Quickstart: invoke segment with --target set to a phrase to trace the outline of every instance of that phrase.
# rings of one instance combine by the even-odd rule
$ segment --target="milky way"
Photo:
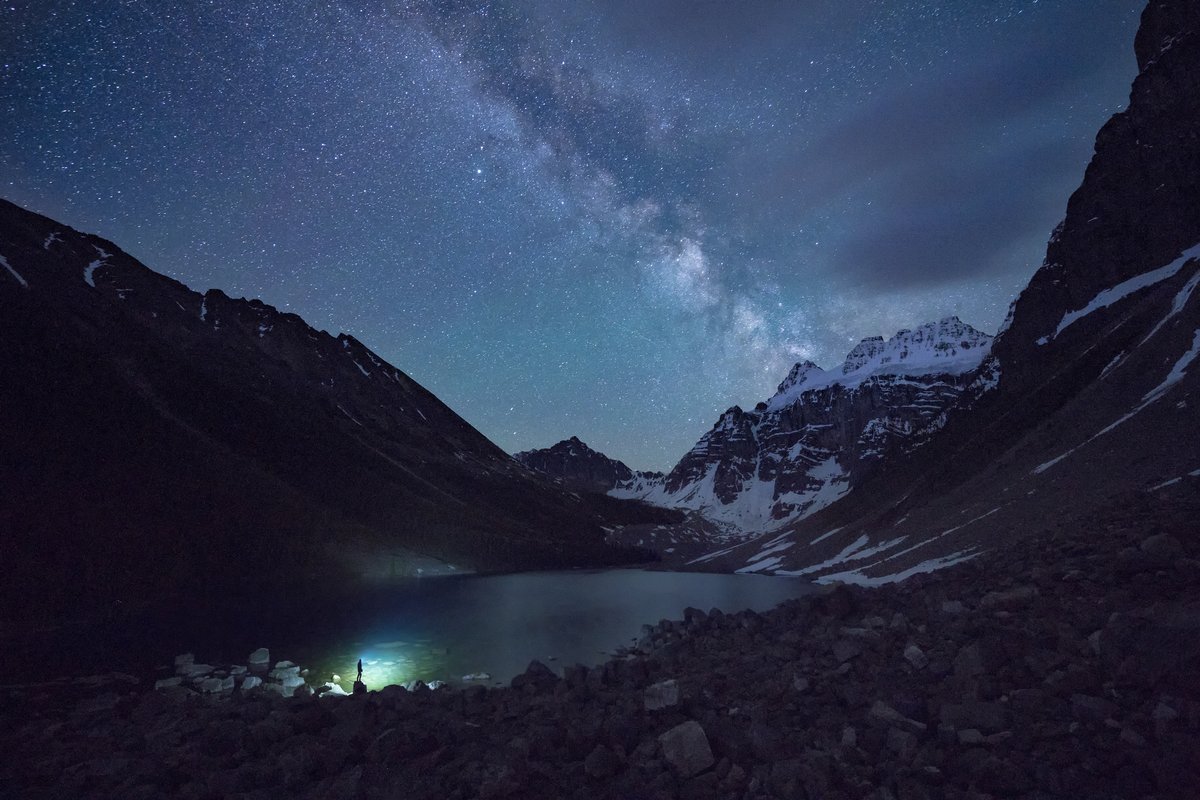
[[[1135,68],[1131,43],[1143,2],[1112,0],[921,2],[451,2],[65,2],[34,0],[0,8],[0,193],[15,202],[113,240],[152,267],[194,287],[261,299],[332,332],[347,331],[416,378],[506,450],[545,446],[572,434],[637,468],[668,468],[728,406],[764,400],[800,357],[832,367],[857,340],[953,314],[990,333],[1042,259],[1047,238],[1087,163],[1097,127],[1124,105]]]

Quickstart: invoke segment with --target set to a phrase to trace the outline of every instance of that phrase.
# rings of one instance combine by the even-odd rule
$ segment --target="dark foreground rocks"
[[[12,692],[0,713],[0,796],[30,798],[296,798],[869,798],[876,800],[1022,798],[1194,798],[1200,795],[1200,566],[1194,544],[1163,531],[1126,533],[1113,528],[1045,539],[1029,552],[986,558],[874,591],[840,586],[762,614],[695,610],[649,629],[635,650],[598,668],[568,667],[561,676],[537,663],[508,689],[382,689],[359,697],[282,697],[261,687],[209,695],[146,690],[126,682],[69,702],[50,693]]]

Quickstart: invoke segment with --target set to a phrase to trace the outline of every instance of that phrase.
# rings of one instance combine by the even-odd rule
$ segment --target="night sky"
[[[117,243],[150,266],[199,290],[215,287],[298,313],[317,328],[349,332],[422,383],[507,451],[545,446],[572,434],[636,468],[669,468],[728,406],[764,400],[800,357],[833,367],[858,340],[954,314],[991,333],[1035,269],[1091,154],[1096,129],[1126,102],[1135,67],[1131,44],[1144,0],[1062,0],[663,2],[241,2],[16,0],[0,8],[0,195]]]

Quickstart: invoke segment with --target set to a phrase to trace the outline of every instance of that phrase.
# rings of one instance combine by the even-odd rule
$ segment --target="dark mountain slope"
[[[387,571],[396,554],[450,561],[461,569],[504,569],[616,563],[644,556],[605,545],[603,526],[612,522],[610,501],[573,496],[520,466],[422,387],[347,335],[331,336],[258,301],[232,300],[217,290],[201,295],[143,266],[111,243],[0,201],[0,370],[0,406],[9,425],[0,457],[0,544],[6,607],[76,608],[182,588],[252,586],[284,577]]]

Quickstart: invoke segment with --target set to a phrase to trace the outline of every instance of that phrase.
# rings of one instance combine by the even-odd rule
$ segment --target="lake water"
[[[487,684],[506,683],[536,658],[554,668],[577,663],[592,666],[604,662],[617,647],[634,643],[643,625],[680,617],[687,606],[730,613],[745,609],[766,610],[787,599],[814,591],[811,583],[797,579],[747,575],[666,572],[620,569],[401,579],[365,587],[332,600],[294,597],[271,603],[215,611],[175,612],[169,618],[68,631],[56,660],[60,668],[76,673],[122,669],[143,673],[171,662],[175,653],[191,651],[204,663],[244,663],[248,652],[260,646],[270,647],[272,660],[287,659],[310,669],[309,684],[318,684],[336,674],[350,690],[359,658],[364,662],[364,682],[371,688],[414,680],[458,682],[467,674],[488,673]]]

